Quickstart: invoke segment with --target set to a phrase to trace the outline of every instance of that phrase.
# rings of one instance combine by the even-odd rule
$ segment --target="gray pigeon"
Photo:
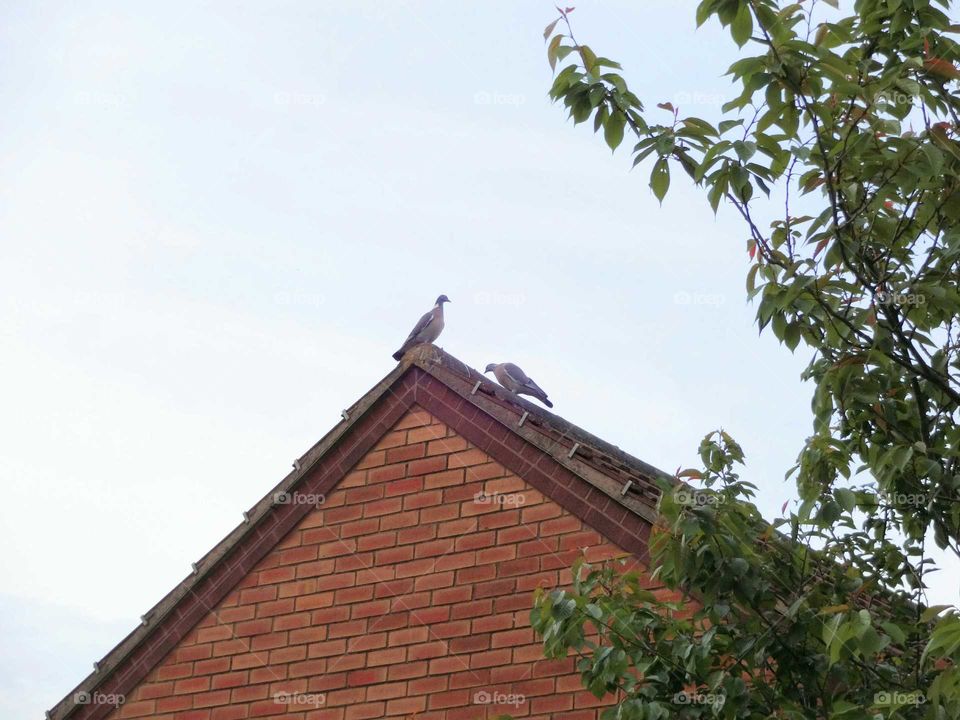
[[[531,378],[527,376],[521,368],[512,363],[503,363],[497,364],[491,363],[486,366],[485,373],[492,372],[503,387],[519,395],[525,394],[536,398],[549,408],[553,407],[546,394]]]
[[[450,302],[446,295],[440,295],[437,299],[434,307],[427,313],[421,317],[399,350],[395,352],[392,357],[399,362],[406,352],[415,345],[423,343],[432,343],[438,338],[444,327],[443,304]]]

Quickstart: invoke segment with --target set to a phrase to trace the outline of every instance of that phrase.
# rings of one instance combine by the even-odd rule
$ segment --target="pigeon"
[[[406,352],[415,345],[423,343],[431,343],[439,337],[444,327],[443,304],[451,302],[446,295],[440,295],[431,311],[421,317],[399,350],[395,352],[392,357],[399,362]]]
[[[549,401],[547,395],[531,378],[527,376],[521,368],[512,363],[503,363],[497,364],[491,363],[486,366],[485,373],[492,372],[503,387],[519,395],[526,394],[536,398],[549,408],[553,408],[553,403]]]

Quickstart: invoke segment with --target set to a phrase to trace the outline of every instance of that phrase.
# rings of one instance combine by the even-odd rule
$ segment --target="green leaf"
[[[657,160],[652,170],[650,178],[650,186],[656,197],[661,203],[666,195],[669,188],[670,180],[669,164],[666,158],[662,157]]]
[[[594,74],[597,67],[597,57],[589,47],[581,44],[579,51],[584,67],[589,73]]]
[[[564,35],[556,35],[548,46],[547,55],[551,70],[555,70],[557,59],[557,51]]]
[[[604,127],[604,137],[607,144],[613,152],[623,140],[626,119],[624,114],[618,110],[615,110],[606,121]]]
[[[856,496],[854,492],[846,488],[834,488],[834,497],[841,507],[848,512],[853,511],[856,506]]]
[[[742,47],[750,38],[753,28],[753,20],[750,8],[750,3],[746,0],[740,0],[737,12],[731,24],[731,35],[738,46]]]

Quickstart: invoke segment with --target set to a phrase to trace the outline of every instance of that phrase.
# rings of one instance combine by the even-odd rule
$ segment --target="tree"
[[[956,607],[926,607],[924,577],[935,569],[931,545],[960,555],[960,467],[958,327],[960,262],[960,98],[955,92],[957,48],[947,0],[858,0],[848,15],[833,0],[781,3],[776,0],[702,0],[696,11],[696,22],[720,21],[744,54],[728,70],[742,91],[712,123],[661,102],[652,121],[614,63],[575,40],[568,7],[546,30],[548,60],[557,72],[550,96],[565,105],[576,124],[590,120],[614,151],[628,130],[636,137],[632,163],[651,162],[650,189],[662,201],[678,166],[700,187],[714,211],[725,201],[742,217],[751,261],[746,283],[761,332],[772,332],[790,351],[805,343],[815,354],[802,377],[813,384],[813,431],[787,475],[795,478],[799,503],[768,523],[750,502],[754,487],[737,476],[744,453],[727,433],[708,434],[700,448],[703,470],[687,470],[662,488],[661,521],[651,540],[650,569],[657,580],[703,604],[691,614],[646,592],[639,576],[610,567],[577,566],[574,587],[539,594],[531,618],[552,657],[576,650],[584,683],[594,694],[619,693],[609,718],[945,718],[960,718],[960,614]],[[758,216],[777,218],[765,228]]]

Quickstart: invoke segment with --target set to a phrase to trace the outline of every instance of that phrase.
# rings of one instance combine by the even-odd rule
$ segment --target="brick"
[[[384,716],[385,710],[385,702],[372,702],[349,706],[346,711],[345,720],[367,720],[371,718],[379,718]]]
[[[465,477],[463,468],[454,470],[449,470],[427,474],[424,477],[424,489],[430,489],[446,487],[463,483]]]
[[[397,532],[381,532],[375,535],[359,537],[357,541],[357,546],[358,550],[363,551],[380,549],[395,546],[397,543]]]
[[[198,662],[194,664],[193,673],[195,676],[208,674],[221,673],[230,670],[232,662],[230,657],[219,657]]]
[[[419,477],[411,477],[388,483],[383,486],[384,496],[388,498],[400,495],[405,495],[422,491],[423,487],[423,479]]]
[[[456,690],[433,694],[429,699],[428,704],[430,709],[441,709],[467,705],[469,701],[469,694],[467,690]]]
[[[403,509],[406,511],[439,505],[443,500],[443,491],[439,489],[435,490],[420,492],[403,498]]]
[[[538,572],[540,568],[540,559],[535,557],[533,558],[523,558],[500,563],[499,568],[499,572],[500,576],[505,577],[516,575],[527,575]]]
[[[544,536],[563,533],[570,533],[577,532],[583,526],[578,518],[571,516],[566,516],[555,519],[545,521],[540,524],[540,535]],[[532,510],[537,508],[530,508]]]
[[[444,538],[439,540],[423,542],[416,546],[415,555],[418,558],[432,557],[449,553],[453,551],[455,542],[453,538]]]
[[[483,532],[456,537],[455,544],[455,550],[460,551],[473,550],[490,547],[494,545],[496,541],[496,535],[494,531]]]
[[[477,564],[498,563],[508,560],[513,560],[516,556],[517,549],[515,545],[502,546],[489,548],[481,550],[476,553]]]
[[[364,518],[373,518],[399,512],[402,507],[402,499],[398,497],[395,497],[366,503],[364,507]]]
[[[211,681],[210,677],[202,676],[183,679],[176,682],[173,691],[174,695],[192,694],[208,690],[210,687]]]
[[[245,605],[257,603],[276,599],[278,591],[276,587],[269,586],[265,587],[258,587],[243,590],[240,595],[240,603]]]
[[[408,715],[422,713],[426,707],[426,697],[422,696],[418,697],[400,698],[389,700],[386,705],[386,715],[391,716]]]
[[[190,709],[192,706],[192,697],[187,694],[182,696],[169,696],[157,699],[155,704],[156,712],[158,713],[177,712]]]
[[[389,666],[387,669],[388,679],[393,680],[407,679],[425,676],[428,671],[428,664],[425,660],[418,662],[407,662],[397,665]]]
[[[386,450],[386,459],[387,463],[402,462],[423,457],[426,452],[426,444],[421,442],[419,443],[409,443],[402,446]]]
[[[385,482],[399,479],[405,475],[405,466],[401,464],[389,465],[369,470],[368,473],[368,481],[372,483]]]
[[[405,429],[438,424],[428,410],[418,405],[414,405],[394,426],[395,430]]]
[[[238,687],[246,684],[249,674],[247,671],[237,671],[213,676],[210,685],[211,689],[216,690],[220,689]]]
[[[411,543],[420,542],[436,537],[437,531],[436,525],[423,525],[415,527],[407,528],[397,531],[397,544],[401,545]]]
[[[222,690],[217,690],[193,696],[193,708],[201,708],[227,704],[230,700],[230,695],[231,691],[227,688]]]
[[[427,445],[427,456],[438,455],[447,455],[467,448],[467,444],[466,440],[458,436],[454,436],[429,442]]]
[[[384,496],[384,488],[379,485],[367,485],[349,489],[345,492],[345,502],[347,505],[360,504],[380,499]]]
[[[347,681],[350,687],[367,685],[384,682],[387,677],[387,669],[383,667],[379,668],[359,670],[347,674]]]
[[[386,434],[378,441],[374,447],[375,450],[379,450],[401,446],[406,442],[407,437],[407,433],[403,432],[401,428],[397,428],[392,432]]]
[[[296,575],[296,570],[294,567],[286,566],[271,569],[260,572],[258,576],[258,583],[261,585],[267,585],[275,583],[281,583],[290,581],[294,579]]]
[[[447,435],[447,429],[444,425],[436,424],[410,429],[407,434],[407,442],[414,443],[418,443],[431,440],[441,439]]]
[[[367,656],[367,662],[369,667],[375,667],[381,665],[389,665],[404,662],[406,651],[404,647],[398,648],[391,648],[370,652]]]
[[[197,639],[199,643],[208,643],[219,640],[225,640],[234,636],[234,633],[232,624],[225,624],[221,625],[217,625],[200,629],[197,635]]]
[[[495,529],[515,525],[519,522],[519,510],[504,510],[502,509],[497,512],[478,517],[478,528],[481,530]]]
[[[439,456],[429,457],[409,462],[407,466],[407,474],[411,476],[421,476],[442,471],[447,469],[447,460],[446,456],[441,455]]]
[[[452,609],[451,616],[454,619],[458,619],[478,617],[488,615],[493,611],[493,602],[489,599],[471,601],[456,604]]]
[[[406,683],[399,682],[388,683],[380,684],[370,687],[367,692],[367,701],[385,700],[403,697],[406,691]]]
[[[411,510],[406,512],[397,512],[384,516],[380,518],[380,531],[386,531],[415,526],[419,523],[420,517],[419,513],[415,510]]]
[[[466,467],[476,465],[481,465],[489,461],[489,456],[482,451],[476,448],[470,449],[454,453],[448,456],[448,467],[453,468]]]

